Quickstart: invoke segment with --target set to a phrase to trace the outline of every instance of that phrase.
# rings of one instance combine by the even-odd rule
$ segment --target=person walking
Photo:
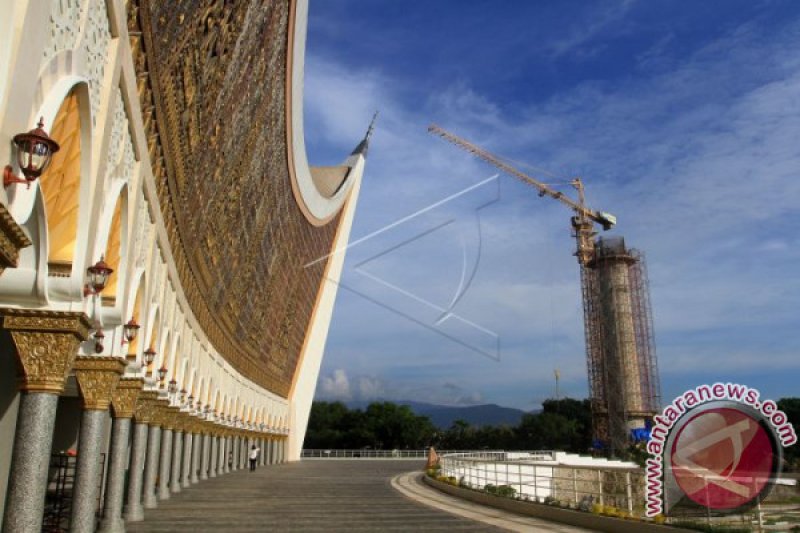
[[[249,458],[249,463],[251,472],[256,470],[256,464],[259,457],[260,449],[254,444],[253,444],[250,451]]]

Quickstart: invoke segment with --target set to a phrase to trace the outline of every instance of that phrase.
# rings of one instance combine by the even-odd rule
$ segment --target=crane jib
[[[592,210],[584,205],[583,189],[579,178],[573,180],[573,184],[580,193],[580,203],[573,200],[560,191],[556,190],[500,160],[499,158],[477,146],[451,133],[436,125],[432,124],[428,127],[428,132],[437,135],[498,168],[525,183],[538,189],[540,197],[546,195],[558,200],[574,210],[577,214],[601,225],[607,231],[617,223],[617,218],[609,213]]]

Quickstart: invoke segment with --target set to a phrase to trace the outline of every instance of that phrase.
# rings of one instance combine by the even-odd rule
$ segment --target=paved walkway
[[[219,532],[228,533],[278,531],[327,532],[404,531],[496,532],[512,530],[521,531],[582,531],[508,513],[458,500],[448,501],[446,496],[401,474],[415,470],[419,472],[425,463],[418,460],[313,460],[262,468],[253,473],[240,471],[199,483],[159,504],[158,509],[146,510],[146,521],[127,525],[127,533],[182,532]],[[484,522],[473,520],[483,516]],[[429,506],[433,500],[438,508]],[[441,509],[450,506],[449,513]]]
[[[592,530],[560,524],[481,505],[454,497],[432,488],[423,481],[421,472],[408,472],[395,476],[392,480],[392,485],[403,494],[428,506],[506,530],[511,531],[526,532],[584,533]]]
[[[240,471],[201,482],[159,504],[158,509],[146,510],[146,521],[127,525],[127,533],[184,532],[221,532],[226,533],[280,531],[325,532],[405,531],[494,532],[502,530],[424,506],[404,497],[391,486],[390,479],[399,473],[422,469],[425,463],[418,460],[362,460],[312,460],[261,468],[255,472]]]

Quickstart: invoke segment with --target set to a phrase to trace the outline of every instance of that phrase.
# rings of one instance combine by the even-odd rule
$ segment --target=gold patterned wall
[[[288,169],[286,95],[288,70],[287,46],[292,13],[291,0],[186,0],[180,1],[128,0],[128,19],[142,108],[159,201],[183,289],[195,314],[217,350],[241,373],[282,397],[288,395],[323,274],[324,263],[305,270],[303,265],[330,252],[339,216],[323,227],[310,226],[294,201]]]

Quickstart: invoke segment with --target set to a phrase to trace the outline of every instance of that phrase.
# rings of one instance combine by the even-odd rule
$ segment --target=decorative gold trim
[[[48,277],[70,277],[72,272],[72,263],[67,261],[48,261]]]
[[[180,411],[178,407],[172,406],[168,406],[161,409],[163,420],[163,428],[168,429],[174,431],[178,430],[178,418]]]
[[[0,274],[8,267],[14,268],[18,266],[19,251],[23,248],[30,246],[32,242],[26,234],[21,226],[19,226],[10,213],[5,205],[0,202]]]
[[[112,394],[112,409],[114,418],[132,418],[135,412],[138,398],[142,390],[144,383],[143,378],[122,378]]]
[[[83,400],[85,410],[108,410],[111,403],[113,393],[119,383],[126,366],[124,358],[105,356],[78,356],[75,361],[74,370],[79,390]]]
[[[171,429],[166,426],[168,415],[169,402],[165,399],[154,399],[152,406],[152,425],[160,427],[164,429]],[[155,395],[158,395],[157,391]]]
[[[0,308],[3,329],[9,331],[15,349],[20,377],[20,389],[24,391],[60,394],[74,362],[80,342],[88,337],[89,321],[85,314],[77,312],[62,312]]]
[[[296,0],[275,1],[263,8],[258,2],[154,2],[131,0],[126,3],[133,58],[156,195],[179,282],[189,308],[212,345],[238,373],[277,395],[288,398],[322,273],[322,267],[304,268],[308,261],[318,258],[328,250],[341,209],[323,229],[310,224],[293,201],[287,160],[292,161],[283,138],[288,129],[285,88],[291,74],[292,34],[295,24]],[[265,76],[253,85],[230,73],[242,72],[237,63],[254,45],[269,52],[246,64],[250,71],[261,65]],[[253,110],[241,114],[253,122],[252,127],[235,119],[238,105],[229,98],[214,98],[217,90],[222,95],[239,90],[253,91]],[[234,144],[240,157],[251,157],[252,166],[231,165],[226,145]],[[216,250],[225,251],[232,238],[251,254],[212,253]],[[204,154],[220,154],[213,165],[203,164]],[[256,10],[263,19],[248,20],[247,31],[241,22]],[[232,272],[239,272],[241,283],[226,283]],[[266,151],[262,150],[261,131],[271,139]],[[176,24],[173,20],[203,20],[204,24]],[[198,213],[213,213],[202,218]]]
[[[156,416],[155,409],[158,394],[157,391],[147,390],[149,391],[141,391],[137,399],[134,415],[135,421],[138,423],[142,423],[151,425],[155,425],[154,420]]]

